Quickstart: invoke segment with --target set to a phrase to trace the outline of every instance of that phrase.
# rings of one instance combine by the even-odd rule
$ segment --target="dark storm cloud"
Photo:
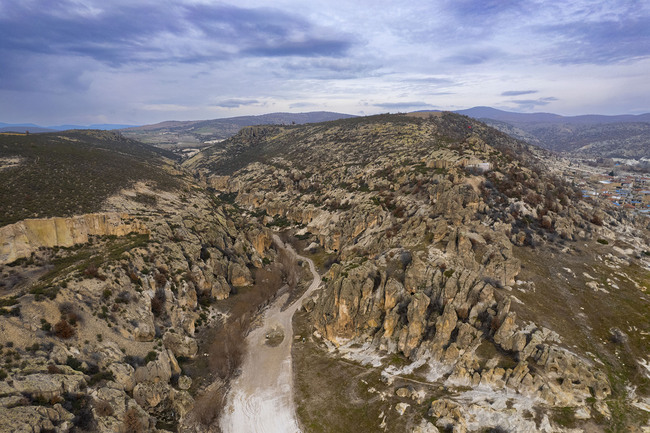
[[[517,91],[513,90],[511,91],[505,91],[501,93],[501,96],[518,96],[522,95],[538,93],[538,91],[536,90],[527,90]]]
[[[152,38],[163,33],[181,33],[182,28],[174,17],[168,14],[162,13],[162,9],[149,8],[137,5],[113,8],[94,16],[86,16],[75,13],[74,3],[62,2],[55,5],[23,2],[10,6],[0,18],[0,26],[3,30],[3,36],[0,40],[0,51],[22,55],[45,54],[64,56],[74,55],[87,57],[113,65],[136,61],[151,60],[162,54],[161,48],[149,44]]]

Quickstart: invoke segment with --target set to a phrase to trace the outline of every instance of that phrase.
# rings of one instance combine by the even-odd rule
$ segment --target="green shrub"
[[[145,364],[149,362],[157,360],[158,354],[156,351],[151,351],[145,356],[144,360]]]

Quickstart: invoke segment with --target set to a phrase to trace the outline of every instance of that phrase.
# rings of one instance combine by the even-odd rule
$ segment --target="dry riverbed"
[[[308,264],[313,277],[312,283],[302,296],[286,308],[282,309],[287,299],[287,295],[280,297],[263,313],[261,325],[249,333],[246,339],[247,352],[241,370],[240,376],[233,382],[227,398],[227,404],[220,422],[222,431],[226,433],[288,433],[299,432],[294,401],[291,348],[293,338],[292,323],[293,315],[301,305],[303,300],[319,287],[321,280],[312,261],[298,255],[297,260],[302,260]],[[284,247],[296,254],[290,246]],[[276,242],[282,245],[281,241],[276,238]]]

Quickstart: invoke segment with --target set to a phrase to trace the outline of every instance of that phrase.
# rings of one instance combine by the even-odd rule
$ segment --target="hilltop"
[[[176,157],[172,153],[131,140],[113,132],[88,130],[38,134],[0,134],[0,226],[27,218],[61,216],[96,212],[107,197],[137,181],[148,181],[156,183],[161,188],[169,188],[178,184],[172,176],[165,175],[161,168],[172,164]]]
[[[293,233],[297,242],[325,272],[323,289],[304,304],[304,311],[295,319],[294,332],[304,338],[305,344],[294,345],[296,404],[301,424],[328,431],[350,431],[362,424],[365,430],[401,431],[420,428],[480,431],[485,428],[520,431],[559,431],[593,424],[613,429],[646,425],[650,381],[646,371],[650,270],[647,219],[610,208],[595,200],[587,200],[555,166],[548,152],[512,138],[476,120],[453,113],[415,113],[411,115],[382,115],[339,120],[311,125],[249,127],[185,161],[183,165],[261,224]]]

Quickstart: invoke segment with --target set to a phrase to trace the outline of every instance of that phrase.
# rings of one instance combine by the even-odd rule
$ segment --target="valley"
[[[649,328],[650,324],[650,225],[645,213],[589,192],[602,181],[590,168],[514,138],[475,119],[448,111],[344,118],[319,123],[251,125],[184,158],[111,132],[83,131],[1,136],[3,225],[0,229],[0,344],[0,430],[50,431],[305,432],[366,431],[404,432],[571,431],[646,431],[650,426]],[[632,201],[644,187],[645,173],[620,173],[606,180],[628,190]],[[56,175],[68,183],[47,182]]]

